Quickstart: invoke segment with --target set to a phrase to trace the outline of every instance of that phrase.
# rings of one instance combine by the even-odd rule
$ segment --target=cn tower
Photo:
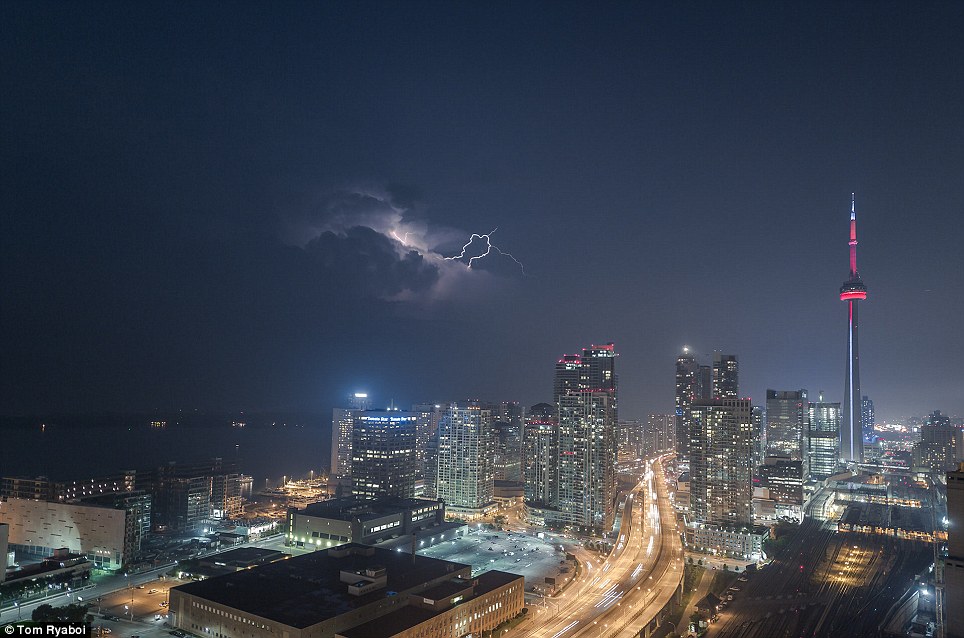
[[[843,426],[840,431],[840,454],[843,461],[859,463],[863,461],[863,439],[861,417],[861,394],[859,376],[858,331],[858,301],[866,299],[867,290],[858,273],[856,262],[856,229],[855,198],[852,194],[849,249],[850,253],[850,278],[840,287],[840,300],[848,303],[848,327],[847,356]]]

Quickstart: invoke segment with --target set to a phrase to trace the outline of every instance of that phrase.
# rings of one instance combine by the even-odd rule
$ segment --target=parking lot
[[[167,619],[167,606],[170,588],[190,581],[176,579],[167,577],[136,586],[120,590],[96,599],[86,600],[91,606],[90,612],[94,614],[96,619],[95,625],[102,620],[107,620],[105,626],[110,627],[110,623],[125,620],[129,622],[163,626]]]
[[[566,563],[564,551],[559,550],[559,544],[555,541],[517,532],[499,532],[482,530],[472,532],[466,536],[417,551],[421,555],[472,565],[473,575],[492,569],[519,574],[525,577],[527,590],[531,591],[533,586],[543,586],[546,577],[555,578],[560,585],[564,579],[573,576],[571,563]]]

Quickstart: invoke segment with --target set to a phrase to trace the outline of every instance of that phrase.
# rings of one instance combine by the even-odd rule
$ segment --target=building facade
[[[759,486],[767,489],[770,497],[774,502],[777,516],[803,520],[802,508],[804,501],[804,494],[803,487],[805,478],[803,470],[803,462],[798,459],[792,459],[786,456],[767,456],[758,470]]]
[[[959,462],[964,458],[964,431],[950,424],[949,420],[938,411],[928,417],[920,429],[921,440],[915,443],[913,449],[913,456],[914,466],[923,470],[935,472],[942,474],[957,467]]]
[[[55,550],[66,548],[70,553],[85,555],[99,568],[107,570],[120,570],[130,558],[125,553],[132,543],[127,532],[135,526],[128,524],[129,511],[95,505],[86,505],[22,499],[9,499],[0,503],[0,522],[8,524],[9,538],[9,548],[18,554],[33,559],[39,559],[53,555]]]
[[[824,480],[836,473],[840,462],[840,441],[839,437],[840,417],[840,403],[828,403],[823,401],[809,404],[809,423],[808,450],[810,478],[814,480]]]
[[[437,470],[437,458],[429,452],[434,452],[439,420],[442,415],[442,405],[434,403],[413,404],[411,412],[416,416],[416,448],[417,470],[416,479],[431,484],[432,495],[434,495],[434,486]]]
[[[558,398],[559,425],[558,480],[558,495],[554,505],[559,512],[561,523],[599,530],[608,529],[612,524],[616,494],[616,480],[615,408],[612,395],[607,392],[586,391],[573,391]]]
[[[750,401],[746,399],[725,399],[716,401],[698,401],[692,407],[693,422],[690,440],[690,512],[693,522],[704,524],[750,525],[752,517],[752,462],[753,436]]]
[[[350,542],[373,544],[438,526],[444,522],[445,506],[439,501],[424,499],[383,498],[375,500],[352,497],[345,497],[312,504],[300,510],[292,508],[288,510],[287,518],[286,545],[301,547],[327,548]]]
[[[640,454],[644,457],[651,457],[661,453],[675,450],[676,445],[675,436],[676,432],[675,423],[675,415],[667,414],[650,414],[647,418],[641,444]]]
[[[712,372],[712,400],[735,399],[739,398],[739,367],[736,355],[716,352],[713,359]]]
[[[438,458],[436,488],[437,498],[445,502],[449,511],[471,518],[483,515],[494,507],[494,496],[493,439],[491,430],[490,415],[478,401],[446,404],[438,429]]]
[[[551,507],[556,511],[559,523],[598,530],[608,529],[612,525],[615,508],[618,423],[616,355],[613,343],[585,347],[580,355],[565,355],[557,362],[554,386],[554,400],[558,422],[558,443],[555,451],[557,487]]]
[[[795,460],[802,460],[806,449],[805,437],[809,429],[809,403],[807,391],[803,389],[794,391],[779,391],[768,389],[766,395],[767,435],[767,456],[785,456]]]
[[[701,398],[701,387],[699,373],[700,367],[695,358],[689,353],[689,349],[684,347],[684,353],[676,359],[675,396],[676,408],[675,412],[676,448],[679,461],[684,461],[688,459],[689,451],[690,433],[692,429],[692,417],[690,411],[693,402]]]
[[[557,482],[555,456],[554,452],[557,447],[558,425],[554,407],[547,403],[540,403],[531,407],[525,417],[523,444],[524,497],[526,503],[545,508],[553,501]]]
[[[357,392],[349,396],[346,402],[348,407],[334,408],[332,414],[332,437],[330,463],[330,476],[335,479],[349,480],[351,475],[352,447],[352,430],[356,413],[370,409],[371,403],[367,393]]]
[[[383,410],[370,410],[355,413],[352,435],[352,451],[351,472],[352,494],[362,498],[377,498],[387,496],[402,498],[412,498],[415,494],[415,479],[417,471],[416,440],[416,415],[407,412]]]

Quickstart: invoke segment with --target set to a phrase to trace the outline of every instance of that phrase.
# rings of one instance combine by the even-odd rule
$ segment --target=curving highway
[[[676,525],[675,514],[669,501],[661,461],[657,460],[647,462],[643,479],[628,493],[623,508],[620,534],[615,549],[600,565],[583,562],[581,577],[544,609],[537,610],[531,621],[519,626],[516,634],[528,638],[563,638],[607,636],[633,636],[659,613],[673,596],[682,581],[683,565],[682,545]]]

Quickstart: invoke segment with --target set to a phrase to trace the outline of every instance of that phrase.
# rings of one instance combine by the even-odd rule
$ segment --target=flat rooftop
[[[348,544],[327,550],[314,552],[249,569],[176,587],[173,591],[184,593],[296,628],[304,628],[364,606],[387,596],[402,594],[427,582],[470,569],[470,565],[419,556],[413,561],[411,554],[356,544]],[[360,571],[372,566],[384,566],[387,571],[387,583],[385,587],[361,596],[348,594],[348,584],[340,581],[340,571]],[[348,555],[341,557],[332,555],[348,549]],[[362,555],[361,550],[371,555]]]
[[[348,638],[388,638],[445,612],[453,607],[448,607],[438,611],[409,605],[396,611],[350,629],[341,631],[337,634]],[[467,598],[456,606],[488,593],[523,577],[519,575],[496,570],[492,570],[481,574],[474,578],[477,582],[473,596]]]
[[[298,510],[299,514],[335,520],[369,520],[397,514],[404,511],[426,507],[439,506],[439,501],[429,499],[399,498],[392,497],[379,499],[364,499],[353,497],[332,499],[307,505],[303,510]]]
[[[208,563],[242,566],[260,561],[273,560],[279,559],[286,555],[282,552],[277,550],[265,549],[253,547],[245,547],[226,551],[210,556],[204,558],[199,562]]]

